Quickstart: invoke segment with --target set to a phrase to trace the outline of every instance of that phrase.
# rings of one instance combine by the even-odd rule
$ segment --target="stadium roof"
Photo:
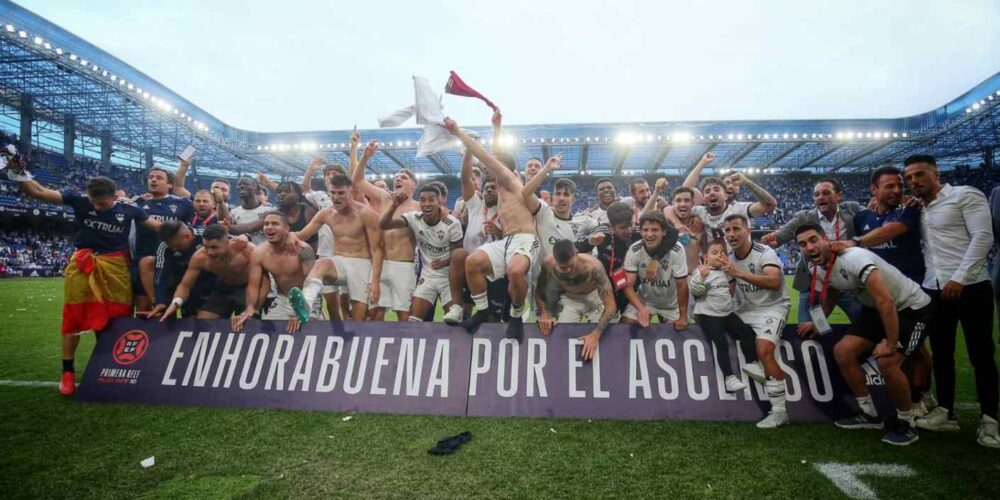
[[[147,150],[160,164],[175,164],[174,155],[190,143],[199,150],[196,167],[201,174],[230,174],[260,170],[279,176],[300,174],[315,154],[333,162],[346,163],[349,131],[263,133],[233,128],[131,66],[56,25],[7,0],[0,0],[0,120],[16,123],[27,95],[34,106],[36,142],[61,149],[64,118],[70,113],[75,118],[78,148],[86,154],[98,150],[102,131],[111,133],[116,161],[140,165]],[[522,162],[533,156],[544,158],[563,151],[564,172],[600,175],[653,173],[679,174],[690,169],[705,152],[712,151],[716,158],[713,168],[762,172],[845,172],[866,170],[885,162],[898,162],[915,151],[936,155],[943,165],[965,163],[976,164],[1000,142],[1000,72],[945,105],[919,115],[890,119],[717,121],[530,125],[505,127],[502,141]],[[425,158],[414,158],[421,128],[362,130],[363,138],[379,140],[383,145],[369,166],[372,174],[386,174],[404,166],[420,174],[457,174],[461,158],[454,154],[438,154]],[[492,133],[486,128],[470,127],[486,139]]]

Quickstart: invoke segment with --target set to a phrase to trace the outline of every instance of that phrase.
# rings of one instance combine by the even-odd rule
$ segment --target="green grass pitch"
[[[346,422],[336,413],[76,403],[60,396],[54,387],[16,386],[8,381],[57,381],[60,367],[58,346],[62,287],[61,279],[9,279],[0,281],[0,496],[7,498],[111,498],[464,497],[845,498],[842,492],[813,466],[822,462],[898,464],[911,467],[914,477],[862,477],[880,498],[1000,498],[1000,452],[974,444],[978,420],[972,374],[962,345],[957,350],[961,432],[954,434],[921,433],[920,442],[902,449],[880,443],[878,431],[843,432],[829,424],[800,424],[770,431],[757,430],[752,423],[664,421],[651,422],[398,416],[361,414]],[[476,437],[455,455],[436,458],[425,453],[441,437],[468,430]],[[76,366],[81,374],[93,345],[93,336],[84,336]],[[145,470],[138,462],[153,455],[157,464]]]

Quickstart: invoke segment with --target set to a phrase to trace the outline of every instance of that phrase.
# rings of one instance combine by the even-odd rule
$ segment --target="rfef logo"
[[[142,358],[148,348],[149,340],[147,333],[140,330],[132,330],[125,333],[116,341],[113,352],[113,358],[118,364],[125,365],[130,365]]]

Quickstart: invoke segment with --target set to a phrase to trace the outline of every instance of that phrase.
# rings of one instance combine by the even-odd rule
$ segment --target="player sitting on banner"
[[[862,248],[849,248],[838,254],[831,249],[830,239],[819,224],[806,224],[796,230],[796,240],[804,256],[811,262],[810,313],[819,333],[831,331],[825,315],[832,311],[839,291],[853,294],[863,306],[858,321],[835,346],[834,355],[843,376],[856,398],[860,411],[853,417],[835,422],[838,427],[850,429],[882,429],[883,421],[879,418],[866,385],[866,379],[858,361],[870,353],[876,358],[890,396],[896,407],[896,419],[889,423],[890,430],[881,438],[886,443],[903,446],[916,442],[918,437],[911,408],[910,384],[901,367],[905,358],[919,353],[927,332],[926,324],[932,310],[930,297],[914,282],[892,265],[870,251]]]
[[[444,125],[448,132],[460,139],[491,175],[495,177],[499,186],[499,216],[504,222],[504,239],[483,245],[466,259],[466,277],[477,311],[461,325],[472,334],[490,315],[487,297],[487,279],[494,280],[507,276],[509,280],[509,292],[511,301],[510,318],[506,332],[508,338],[523,339],[523,316],[528,289],[527,274],[533,261],[537,258],[539,246],[533,219],[525,204],[522,194],[523,186],[517,174],[513,158],[508,154],[491,155],[472,137],[460,130],[456,122],[446,117]]]
[[[749,363],[742,369],[745,373],[763,384],[772,406],[768,415],[757,424],[757,428],[773,428],[787,424],[789,420],[786,409],[786,387],[783,373],[775,356],[790,308],[790,300],[786,290],[781,261],[773,249],[752,241],[748,218],[737,213],[726,217],[724,221],[726,239],[732,250],[722,267],[723,271],[736,280],[740,305],[736,313],[743,322],[753,329],[756,335],[756,349],[759,363]]]
[[[703,263],[692,273],[689,284],[692,294],[695,299],[694,312],[699,325],[714,346],[717,365],[725,377],[725,387],[728,392],[736,392],[744,389],[748,386],[735,373],[730,359],[727,335],[736,339],[747,363],[757,363],[754,332],[736,316],[733,302],[734,280],[721,270],[726,257],[726,242],[719,240],[710,242]]]
[[[452,304],[452,298],[449,277],[452,251],[462,247],[463,234],[459,220],[450,215],[442,218],[441,202],[442,198],[437,186],[428,184],[420,187],[417,191],[420,211],[407,211],[396,217],[398,210],[405,202],[412,201],[410,193],[402,189],[395,192],[391,197],[391,203],[385,204],[380,221],[380,228],[387,231],[393,229],[408,228],[415,237],[420,256],[423,263],[410,306],[408,321],[421,322],[425,315],[434,308],[434,304],[439,298],[446,309]],[[398,272],[412,272],[412,267]]]
[[[378,304],[383,258],[382,231],[378,228],[379,216],[375,211],[353,199],[351,179],[337,175],[330,180],[330,190],[332,205],[322,210],[296,235],[300,240],[310,238],[324,226],[329,227],[333,234],[334,254],[332,258],[319,259],[310,278],[321,284],[318,291],[322,291],[322,283],[329,285],[346,285],[351,302],[351,320],[362,321],[366,320],[369,304]],[[304,290],[310,309],[314,307],[318,301],[308,290]]]
[[[688,271],[685,253],[683,247],[676,243],[664,258],[660,259],[652,278],[646,273],[667,231],[669,224],[663,214],[657,212],[643,213],[640,219],[642,241],[637,242],[630,247],[625,257],[624,266],[627,282],[624,292],[630,304],[626,309],[621,319],[621,323],[638,323],[644,327],[649,326],[652,314],[658,315],[661,323],[672,322],[676,330],[686,329],[688,324],[688,296],[687,281]]]
[[[589,360],[595,354],[598,342],[604,331],[617,315],[617,308],[612,287],[600,261],[591,255],[578,253],[571,240],[563,239],[555,242],[551,254],[545,258],[543,268],[540,273],[536,293],[539,314],[538,327],[543,335],[549,335],[557,323],[582,323],[584,318],[597,323],[592,332],[579,338],[584,341],[582,359]],[[552,314],[557,314],[557,318],[553,319]]]
[[[74,358],[82,332],[103,330],[110,318],[131,316],[132,298],[131,278],[128,268],[128,236],[133,222],[154,232],[159,229],[159,222],[149,218],[143,210],[116,200],[117,187],[113,181],[104,177],[94,177],[87,182],[84,197],[70,191],[51,190],[34,181],[26,169],[27,161],[15,153],[6,163],[8,179],[16,182],[26,196],[52,204],[62,204],[73,208],[75,214],[74,231],[74,245],[76,249],[64,271],[64,299],[62,325],[62,361],[63,371],[59,389],[62,395],[72,395],[76,390]]]

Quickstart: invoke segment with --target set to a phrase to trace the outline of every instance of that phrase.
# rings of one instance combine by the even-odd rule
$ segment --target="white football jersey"
[[[919,285],[904,275],[899,270],[871,251],[861,248],[847,248],[843,254],[837,256],[830,277],[829,286],[838,290],[852,294],[866,307],[874,308],[876,305],[867,288],[867,281],[872,271],[879,270],[883,281],[894,299],[897,311],[908,308],[918,309],[930,304],[930,297],[924,293]],[[826,278],[827,271],[823,266],[810,265],[810,271],[816,273],[816,291],[821,292],[823,282]]]
[[[711,215],[705,205],[692,206],[691,213],[701,219],[708,242],[718,239],[725,241],[724,224],[725,218],[732,214],[740,214],[747,218],[749,221],[753,219],[749,212],[749,207],[753,204],[750,202],[737,202],[729,204],[719,215]],[[727,250],[732,251],[727,241]]]
[[[246,209],[238,205],[230,210],[230,218],[237,224],[245,224],[254,222],[260,219],[264,214],[276,210],[272,207],[264,204],[252,209]],[[262,231],[258,231],[248,234],[248,236],[253,244],[258,245],[265,243],[266,239]]]
[[[737,278],[737,293],[740,303],[739,312],[767,312],[775,316],[786,317],[790,307],[790,301],[783,276],[778,290],[773,290],[762,288]],[[751,250],[744,259],[739,259],[733,252],[729,252],[729,259],[735,267],[750,274],[763,275],[763,268],[773,266],[782,271],[782,264],[774,249],[753,241]]]
[[[334,242],[334,235],[328,224],[324,224],[318,232],[317,249],[317,255],[321,257],[331,257],[333,254]],[[319,211],[332,205],[332,200],[328,193],[322,191],[315,190],[305,193],[305,199],[313,204]]]
[[[401,215],[414,234],[421,260],[424,264],[422,268],[422,277],[442,276],[447,279],[450,271],[447,267],[439,269],[433,269],[429,263],[444,258],[450,258],[452,244],[463,241],[463,234],[460,222],[455,217],[450,215],[446,218],[442,218],[438,223],[432,226],[424,222],[422,212],[412,210]]]
[[[556,216],[553,208],[543,203],[535,215],[536,227],[544,256],[550,254],[555,243],[561,239],[566,239],[574,242],[579,238],[590,234],[597,226],[597,222],[589,216],[583,213],[573,214],[570,219],[562,219]]]
[[[477,192],[465,203],[468,224],[465,233],[463,246],[470,254],[486,243],[494,241],[494,238],[484,232],[484,224],[488,221],[502,228],[502,222],[500,219],[497,205],[490,207],[486,207],[481,193]]]
[[[658,309],[677,309],[677,280],[686,280],[688,273],[686,255],[682,246],[677,243],[660,262],[654,281],[646,280],[647,267],[652,258],[646,250],[643,241],[636,241],[629,249],[625,257],[623,267],[626,272],[636,273],[636,281],[639,285],[638,292],[648,305]]]

